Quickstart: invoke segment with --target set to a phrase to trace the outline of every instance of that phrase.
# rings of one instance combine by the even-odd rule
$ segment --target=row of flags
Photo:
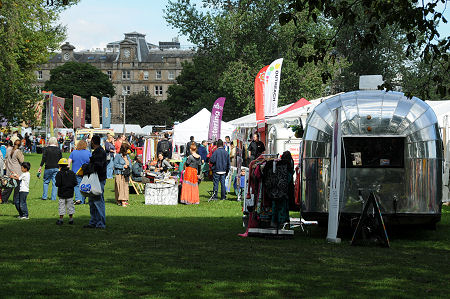
[[[263,67],[258,73],[255,79],[254,85],[255,93],[255,103],[256,119],[258,124],[258,128],[264,128],[266,120],[277,115],[278,99],[283,58],[278,58],[269,65]],[[73,128],[81,128],[85,126],[86,100],[77,95],[73,95],[73,119],[70,118],[64,108],[65,99],[60,97],[55,96],[52,92],[42,92],[46,94],[50,103],[51,111],[49,118],[50,124],[50,129],[64,127],[64,116],[73,124]],[[91,123],[93,128],[100,128],[100,110],[102,113],[102,124],[103,128],[110,128],[111,120],[111,102],[109,97],[102,97],[101,101],[95,97],[91,96]],[[224,105],[226,98],[220,96],[213,105],[211,115],[209,127],[208,140],[212,141],[220,139],[221,124]],[[37,120],[42,119],[42,109],[44,101],[39,101],[35,107],[35,116]]]
[[[47,92],[43,92],[46,96],[46,100],[38,101],[35,106],[35,118],[40,122],[42,119],[42,114],[44,102],[48,101],[48,107],[50,107],[48,117],[49,124],[51,132],[55,128],[64,128],[64,118],[73,124],[72,128],[81,128],[85,127],[86,109],[86,99],[76,95],[73,95],[73,113],[71,118],[64,108],[65,99],[60,97],[55,96],[52,92]],[[102,122],[102,128],[110,128],[111,120],[111,102],[109,97],[102,97],[101,101],[97,98],[91,95],[91,123],[93,128],[100,128],[100,112],[101,110]]]

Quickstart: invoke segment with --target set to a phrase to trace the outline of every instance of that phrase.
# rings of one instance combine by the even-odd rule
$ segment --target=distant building
[[[89,63],[98,68],[109,77],[115,87],[116,95],[111,99],[112,105],[112,122],[121,122],[123,115],[123,95],[141,92],[147,93],[159,100],[167,100],[167,88],[176,82],[176,78],[180,73],[182,69],[181,63],[185,61],[191,61],[195,51],[191,49],[182,49],[176,37],[170,42],[159,42],[159,46],[147,42],[144,34],[134,32],[125,34],[124,40],[108,43],[106,48],[102,50],[75,52],[75,47],[67,42],[61,46],[61,52],[50,58],[48,63],[41,65],[36,73],[38,86],[43,87],[45,82],[50,79],[50,70],[69,61],[75,61],[85,63]]]

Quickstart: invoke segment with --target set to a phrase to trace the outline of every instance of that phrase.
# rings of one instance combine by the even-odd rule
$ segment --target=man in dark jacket
[[[100,145],[100,136],[94,135],[91,140],[91,147],[94,149],[88,165],[82,169],[85,175],[89,173],[97,173],[100,183],[102,190],[102,194],[99,196],[89,196],[89,201],[91,220],[90,218],[89,224],[84,226],[86,228],[100,228],[102,229],[106,227],[105,212],[104,188],[106,181],[106,172],[107,166],[106,153]]]
[[[256,133],[253,135],[253,139],[248,148],[250,161],[249,162],[254,160],[258,158],[265,150],[265,148],[264,143],[259,140],[259,135],[260,134]]]
[[[59,170],[58,161],[62,158],[62,154],[60,149],[58,145],[57,139],[55,137],[51,137],[49,141],[49,146],[46,147],[43,153],[39,169],[38,168],[38,173],[41,173],[42,167],[45,163],[45,167],[43,179],[43,191],[42,200],[46,200],[48,195],[48,190],[50,182],[52,182],[51,200],[56,200],[57,196],[57,187],[55,186],[56,180],[56,175]]]
[[[223,142],[220,138],[217,142],[217,148],[212,155],[209,161],[212,165],[213,177],[213,194],[209,200],[217,200],[217,198],[219,180],[221,185],[221,200],[225,200],[226,198],[225,178],[226,178],[230,169],[230,160],[229,155],[223,146]]]
[[[157,155],[159,155],[159,153],[162,153],[165,159],[166,158],[171,159],[172,157],[172,145],[169,140],[169,135],[170,134],[166,133],[164,134],[164,138],[158,142],[157,147]]]

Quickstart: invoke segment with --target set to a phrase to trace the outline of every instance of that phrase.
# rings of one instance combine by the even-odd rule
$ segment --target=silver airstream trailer
[[[302,217],[307,220],[317,220],[325,222],[328,216],[329,189],[333,112],[337,107],[341,107],[342,142],[341,177],[340,212],[341,222],[359,217],[364,201],[372,190],[378,195],[381,210],[387,223],[402,224],[424,224],[433,225],[440,220],[441,213],[443,147],[437,119],[433,110],[423,101],[415,97],[408,99],[403,93],[372,90],[350,92],[333,97],[318,105],[309,116],[306,123],[302,151]]]

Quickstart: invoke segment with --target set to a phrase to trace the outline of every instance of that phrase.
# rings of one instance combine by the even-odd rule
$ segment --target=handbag
[[[93,173],[89,175],[84,175],[82,180],[80,183],[80,190],[83,195],[89,197],[102,195],[102,189],[98,177],[97,173]]]
[[[128,168],[124,168],[122,171],[122,175],[125,177],[129,177],[131,175],[131,171],[130,167],[126,167]]]

